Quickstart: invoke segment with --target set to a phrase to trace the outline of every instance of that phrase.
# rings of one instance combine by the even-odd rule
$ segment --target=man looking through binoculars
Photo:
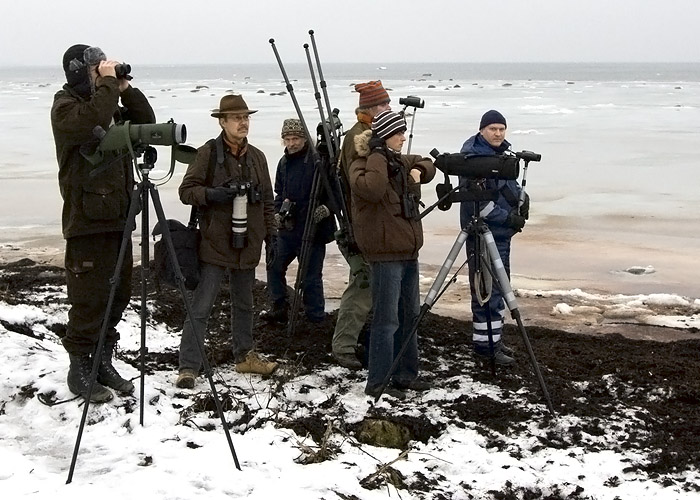
[[[92,363],[108,301],[127,218],[134,181],[131,157],[115,151],[107,152],[99,165],[93,166],[84,155],[96,148],[99,142],[93,131],[97,127],[107,130],[111,124],[118,124],[128,120],[137,124],[155,123],[155,115],[145,96],[136,88],[130,86],[128,73],[118,79],[116,69],[120,64],[107,58],[100,48],[74,44],[64,53],[63,62],[67,82],[55,96],[51,112],[51,121],[59,167],[59,184],[63,200],[62,229],[66,242],[65,263],[68,300],[70,307],[66,336],[61,340],[71,359],[67,380],[69,390],[84,397],[88,394]],[[124,393],[132,393],[134,385],[119,375],[112,365],[112,356],[119,334],[115,328],[130,300],[133,257],[129,240],[119,278],[112,309],[109,313],[104,349],[100,356],[99,372],[90,397],[93,402],[108,402],[113,396],[108,387]]]
[[[482,201],[478,203],[478,212],[475,213],[475,203],[461,202],[460,219],[461,227],[466,228],[475,217],[481,217],[487,224],[492,234],[506,272],[510,277],[510,249],[512,236],[522,230],[529,215],[529,198],[525,195],[525,202],[519,207],[521,188],[516,180],[490,179],[475,180],[460,176],[460,185],[465,186],[497,191],[499,195],[495,201]],[[488,333],[490,323],[493,346],[493,354],[495,363],[502,366],[512,365],[515,361],[510,350],[504,343],[502,339],[505,306],[503,296],[498,286],[493,286],[488,301],[482,304],[479,298],[478,285],[475,278],[478,257],[474,251],[474,235],[470,234],[467,244],[469,275],[473,321],[473,346],[476,356],[484,358],[491,358],[491,350]],[[479,126],[479,133],[469,138],[462,147],[461,153],[467,156],[490,156],[504,154],[512,145],[505,139],[507,126],[505,117],[497,110],[489,110],[482,116]]]

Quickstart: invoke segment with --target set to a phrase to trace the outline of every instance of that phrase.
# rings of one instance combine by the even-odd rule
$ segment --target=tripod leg
[[[486,335],[488,342],[489,364],[492,376],[496,377],[496,358],[493,329],[493,324],[491,310],[491,304],[493,285],[488,251],[480,233],[477,232],[474,236],[473,243],[473,254],[467,259],[472,263],[473,269],[470,269],[470,279],[472,280],[473,294],[472,303],[474,338],[474,342],[481,342],[480,338],[476,337],[477,332],[483,331],[481,326],[484,322],[486,326]],[[474,299],[482,310],[475,311]],[[481,319],[483,314],[485,321]]]
[[[309,254],[311,250],[311,241],[314,237],[316,225],[313,222],[313,214],[318,205],[318,197],[320,185],[319,176],[321,175],[320,168],[317,164],[313,179],[307,214],[302,239],[301,249],[298,258],[298,264],[294,289],[294,296],[291,304],[289,321],[287,331],[288,339],[291,339],[295,331],[297,317],[302,300],[303,290],[306,271],[308,267]]]
[[[142,427],[144,422],[145,400],[145,361],[147,352],[146,345],[146,326],[148,317],[147,300],[147,285],[149,266],[149,202],[149,191],[153,185],[146,178],[142,184],[141,205],[142,209],[141,214],[141,298],[140,321],[140,394],[139,417],[139,422]]]
[[[384,379],[375,398],[375,403],[379,400],[388,385],[391,378],[395,372],[402,357],[405,353],[417,332],[420,323],[428,310],[430,310],[439,297],[444,293],[445,289],[440,290],[459,253],[464,245],[467,238],[468,234],[465,230],[461,230],[440,270],[433,284],[428,292],[410,333],[404,341],[399,352],[393,361],[391,366]]]
[[[136,215],[138,210],[141,191],[139,187],[133,191],[119,253],[113,276],[110,281],[111,285],[109,296],[101,327],[96,351],[93,362],[88,392],[85,398],[85,404],[82,415],[72,457],[66,484],[71,483],[74,471],[90,403],[90,399],[97,376],[106,337],[106,333],[108,326],[109,318],[114,302],[117,288],[119,284],[119,277],[124,261],[126,250],[129,246],[128,243],[131,237],[131,233],[135,227],[135,223]]]
[[[516,320],[533,368],[546,401],[549,410],[552,416],[556,416],[550,396],[543,378],[535,355],[530,343],[529,338],[522,322],[516,299],[492,234],[487,228],[482,233],[491,258],[494,277],[502,293],[512,317]]]
[[[151,184],[149,188],[158,220],[163,230],[162,237],[165,242],[168,254],[172,267],[175,271],[177,284],[185,306],[187,317],[193,318],[190,299],[189,300],[185,286],[185,280],[180,270],[169,229],[157,189]],[[222,406],[212,376],[212,370],[206,355],[203,342],[197,334],[194,335],[200,353],[207,380],[208,380],[217,411],[221,419],[222,425],[236,468],[241,471],[241,469],[230,434]],[[193,329],[196,322],[192,321]]]

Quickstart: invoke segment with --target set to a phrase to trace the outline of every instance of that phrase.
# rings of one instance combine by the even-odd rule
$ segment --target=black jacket
[[[298,238],[302,237],[306,223],[308,211],[310,205],[315,169],[312,157],[307,145],[303,150],[293,154],[288,154],[285,149],[285,154],[280,160],[277,167],[275,181],[275,213],[279,213],[284,200],[288,199],[294,203],[293,216],[293,228],[290,232]],[[317,224],[314,237],[314,242],[324,244],[333,241],[336,228],[334,217],[330,215]],[[328,196],[323,183],[319,177],[318,205],[327,204]],[[281,227],[280,231],[286,231],[285,227]]]

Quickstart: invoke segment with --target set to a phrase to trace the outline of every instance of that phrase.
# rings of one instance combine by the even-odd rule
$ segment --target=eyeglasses
[[[228,114],[227,116],[230,120],[238,122],[246,122],[250,120],[250,116],[247,114],[238,114],[240,115],[232,114]]]

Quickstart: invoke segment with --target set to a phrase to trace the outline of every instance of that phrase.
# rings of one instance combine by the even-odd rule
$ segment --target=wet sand
[[[610,295],[673,294],[693,299],[699,296],[697,284],[700,279],[700,268],[696,265],[700,241],[695,235],[700,233],[700,222],[690,221],[637,220],[630,218],[609,218],[594,220],[549,216],[532,219],[523,232],[514,237],[511,257],[512,285],[518,297],[519,308],[525,325],[534,324],[571,331],[595,334],[617,332],[635,338],[673,339],[699,337],[694,330],[652,326],[638,322],[634,317],[611,320],[600,313],[561,316],[553,313],[555,306],[563,301],[571,302],[571,290],[578,289],[594,294]],[[4,230],[0,243],[0,264],[26,257],[40,263],[62,266],[64,241],[58,234],[34,234],[31,228]],[[422,298],[427,293],[458,234],[458,229],[448,226],[449,222],[437,217],[424,221],[425,243],[420,255]],[[347,265],[335,246],[330,244],[323,273],[328,310],[336,309],[347,282]],[[432,308],[433,312],[470,320],[469,295],[465,268]],[[293,286],[297,268],[293,263],[288,273],[288,283]],[[140,252],[139,229],[133,235],[135,252]],[[258,279],[265,280],[264,265],[257,269]],[[538,291],[558,291],[562,293],[545,296],[538,295]],[[463,261],[459,259],[449,275],[448,280]],[[596,303],[588,300],[585,307],[596,308]],[[134,261],[139,264],[141,255],[137,253]]]

